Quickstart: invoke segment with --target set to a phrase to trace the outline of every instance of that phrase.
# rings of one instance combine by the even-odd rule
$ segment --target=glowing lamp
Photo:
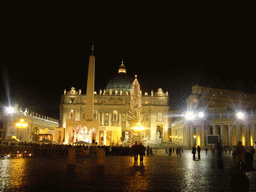
[[[196,117],[195,116],[193,112],[188,112],[185,114],[185,118],[188,120],[192,120]]]
[[[199,118],[203,118],[204,117],[204,113],[203,112],[199,112],[198,114]]]
[[[15,110],[13,107],[8,107],[7,106],[6,111],[8,114],[13,114]]]
[[[236,116],[237,116],[238,119],[244,119],[245,115],[243,112],[237,112]]]

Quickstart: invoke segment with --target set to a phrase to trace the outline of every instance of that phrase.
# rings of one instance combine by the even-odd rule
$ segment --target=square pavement
[[[231,191],[230,181],[231,182],[230,171],[232,167],[232,155],[228,153],[223,152],[223,161],[224,169],[218,169],[217,162],[217,155],[213,156],[209,150],[207,156],[203,149],[201,153],[201,160],[192,161],[192,157],[191,150],[185,150],[181,157],[174,154],[170,155],[163,153],[159,153],[155,155],[144,157],[144,162],[142,166],[140,163],[134,165],[133,157],[129,156],[106,156],[106,163],[103,167],[97,165],[97,157],[77,157],[75,166],[68,166],[67,161],[67,157],[21,158],[0,160],[0,191],[55,191],[59,190],[64,191]],[[250,186],[250,191],[256,191],[256,172],[247,172],[244,174],[249,178]]]

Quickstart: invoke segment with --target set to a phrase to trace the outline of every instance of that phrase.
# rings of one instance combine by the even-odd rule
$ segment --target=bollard
[[[76,159],[76,152],[75,148],[73,148],[71,147],[68,152],[68,164],[71,165],[75,165]]]
[[[103,148],[99,148],[98,151],[98,165],[100,166],[104,166],[105,164],[105,149]]]

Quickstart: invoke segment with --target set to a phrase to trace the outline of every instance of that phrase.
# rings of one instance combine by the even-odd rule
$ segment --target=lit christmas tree
[[[135,80],[133,81],[131,93],[130,108],[130,110],[128,116],[129,129],[126,132],[126,137],[124,143],[124,145],[132,146],[135,142],[137,140],[140,142],[144,141],[143,140],[143,133],[136,133],[133,128],[134,127],[142,124],[143,119],[142,108],[142,101],[141,97],[142,93],[140,89],[140,85],[137,78],[137,75],[135,75]]]

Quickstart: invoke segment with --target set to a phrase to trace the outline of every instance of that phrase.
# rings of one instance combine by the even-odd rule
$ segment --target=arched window
[[[74,117],[74,110],[70,110],[69,115],[69,119],[73,119]]]
[[[118,119],[118,112],[119,111],[115,110],[113,112],[113,121],[117,121]]]

